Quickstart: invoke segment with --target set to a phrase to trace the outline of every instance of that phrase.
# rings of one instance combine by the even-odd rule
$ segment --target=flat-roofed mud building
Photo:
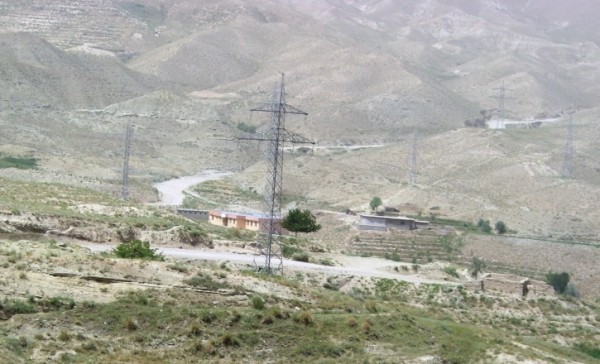
[[[211,224],[224,227],[242,229],[254,231],[263,231],[268,222],[269,219],[263,214],[241,213],[224,211],[215,209],[208,212],[208,220]],[[275,218],[273,223],[278,225],[279,229],[281,229],[281,218]]]
[[[358,229],[362,230],[381,231],[387,231],[391,229],[398,230],[414,230],[421,227],[427,226],[430,223],[426,221],[422,221],[406,217],[398,216],[364,215],[360,214]]]

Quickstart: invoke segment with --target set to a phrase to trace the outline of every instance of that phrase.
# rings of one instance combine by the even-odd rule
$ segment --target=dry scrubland
[[[523,300],[518,291],[503,292],[490,289],[483,293],[462,286],[471,279],[454,253],[446,257],[456,263],[416,263],[387,261],[384,268],[399,279],[384,279],[322,272],[288,267],[285,277],[257,275],[247,266],[225,262],[209,263],[168,258],[164,261],[132,260],[88,251],[75,238],[114,244],[129,235],[153,242],[153,246],[189,246],[195,242],[165,232],[180,231],[197,238],[197,248],[251,252],[252,234],[189,222],[168,212],[142,206],[133,207],[94,191],[55,184],[27,183],[3,179],[3,230],[13,233],[1,237],[0,250],[2,328],[0,332],[0,355],[12,362],[186,362],[197,359],[219,362],[365,362],[382,362],[433,363],[475,361],[494,363],[541,361],[593,363],[596,359],[600,311],[597,302],[535,293]],[[306,238],[286,238],[287,251],[309,251],[310,260],[321,264],[341,264],[352,267],[374,263],[356,256],[342,256],[337,251],[348,246],[330,243],[341,237],[356,234],[347,215],[325,212],[318,214],[328,228]],[[448,281],[443,284],[411,284],[401,280],[409,275]],[[51,220],[63,224],[64,230],[50,230],[46,224]],[[84,235],[85,231],[112,231],[113,235]],[[13,229],[48,233],[20,236]],[[465,248],[473,251],[477,245],[467,242]],[[232,188],[229,198],[243,192]],[[484,245],[494,247],[492,236]],[[409,237],[419,241],[418,233]]]
[[[455,286],[414,285],[395,280],[321,275],[313,273],[290,272],[286,278],[258,276],[245,268],[223,263],[218,265],[189,261],[134,261],[93,253],[76,245],[42,238],[38,240],[3,241],[0,253],[3,299],[1,304],[3,319],[0,346],[2,357],[13,362],[188,362],[192,360],[251,362],[360,362],[461,363],[466,359],[488,363],[525,362],[593,363],[592,353],[599,334],[600,309],[595,304],[549,296],[527,299],[492,291],[477,293]]]

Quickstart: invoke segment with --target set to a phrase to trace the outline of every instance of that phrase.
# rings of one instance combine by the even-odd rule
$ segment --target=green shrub
[[[478,227],[482,232],[487,233],[491,233],[492,229],[489,220],[486,220],[480,219],[477,224]]]
[[[459,278],[459,275],[455,267],[449,266],[443,269],[444,272],[449,275],[456,278]]]
[[[150,243],[136,239],[128,242],[122,243],[112,250],[116,256],[121,258],[136,259],[156,260],[163,261],[165,257],[161,254],[156,252],[156,249],[151,249],[149,244]]]
[[[556,292],[560,294],[564,293],[566,289],[570,279],[570,275],[565,272],[559,273],[551,272],[546,275],[545,280],[548,284],[552,286]]]
[[[498,234],[503,234],[507,232],[507,228],[505,223],[502,221],[497,221],[495,225],[495,229]]]
[[[296,246],[288,244],[282,244],[282,252],[283,256],[287,258],[291,258],[295,253],[301,253],[304,251],[303,250]]]
[[[189,336],[201,336],[203,332],[199,324],[200,323],[194,322],[190,327],[188,331],[189,331]]]
[[[311,325],[315,322],[314,321],[312,314],[308,311],[304,311],[297,317],[297,321],[307,326]]]
[[[198,287],[210,290],[216,290],[221,288],[225,285],[213,280],[211,276],[199,274],[189,279],[183,280],[183,283],[187,284],[194,287]]]
[[[257,295],[255,295],[251,297],[251,301],[252,307],[256,309],[261,310],[265,308],[265,302],[263,298]]]
[[[63,330],[59,333],[58,338],[61,341],[70,341],[72,337],[71,336],[69,333]]]
[[[253,134],[256,133],[257,127],[253,125],[248,124],[243,122],[240,122],[237,126],[238,129],[247,133]]]
[[[293,254],[292,257],[292,259],[296,261],[307,262],[309,261],[309,254],[305,252],[301,251],[303,252],[298,252]]]
[[[394,261],[399,262],[402,260],[398,253],[395,251],[391,253],[386,252],[384,255],[384,258],[387,259]]]
[[[220,341],[223,346],[239,346],[240,344],[239,340],[230,333],[228,331],[221,336]]]
[[[574,284],[572,283],[568,283],[565,289],[564,294],[571,297],[578,298],[580,297],[580,294],[578,290]]]
[[[593,358],[600,359],[600,347],[594,347],[590,345],[581,343],[576,345],[575,344],[575,349],[592,357]]]
[[[365,305],[366,310],[372,313],[377,313],[378,311],[377,305],[375,301],[370,300],[366,302]]]
[[[176,271],[182,273],[186,273],[188,272],[188,268],[185,264],[178,262],[174,264],[172,264],[167,266],[168,269]]]
[[[10,317],[17,314],[29,314],[38,312],[38,308],[34,305],[31,304],[25,301],[19,300],[15,300],[11,299],[11,300],[6,299],[0,303],[0,310],[5,317]]]

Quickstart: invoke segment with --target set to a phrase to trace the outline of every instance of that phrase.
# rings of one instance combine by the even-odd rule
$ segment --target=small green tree
[[[376,196],[374,196],[370,202],[370,206],[372,210],[376,210],[377,208],[378,207],[382,205],[383,203],[380,197]]]
[[[491,233],[492,229],[489,220],[486,220],[480,219],[477,224],[477,225],[482,232],[487,233]]]
[[[552,286],[557,293],[562,294],[564,293],[566,289],[570,279],[570,275],[565,272],[559,273],[551,272],[546,275],[545,280],[548,284]]]
[[[163,261],[165,257],[161,254],[156,252],[156,249],[151,249],[148,242],[143,241],[135,239],[128,242],[122,243],[113,249],[113,253],[118,257],[123,258],[137,259],[158,260]]]
[[[502,221],[497,221],[495,225],[495,229],[498,234],[503,234],[507,232],[507,228],[505,223]]]
[[[297,235],[298,232],[308,233],[317,231],[321,229],[321,225],[317,223],[314,215],[309,210],[291,209],[282,221],[282,227],[288,230],[293,232]]]

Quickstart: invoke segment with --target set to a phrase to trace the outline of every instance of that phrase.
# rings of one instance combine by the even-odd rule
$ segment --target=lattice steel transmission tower
[[[569,113],[569,120],[568,127],[566,145],[565,143],[564,157],[562,171],[562,176],[566,178],[572,178],[573,174],[573,117],[574,111],[571,110]]]
[[[259,137],[250,136],[246,137],[239,137],[238,140],[266,141],[268,145],[266,155],[268,170],[264,196],[264,215],[260,218],[261,223],[258,241],[258,247],[259,251],[254,260],[256,268],[260,271],[270,274],[279,272],[283,275],[283,258],[279,238],[281,234],[281,208],[283,177],[283,167],[284,147],[285,143],[300,144],[316,144],[304,137],[289,131],[285,127],[285,119],[287,114],[308,115],[307,113],[287,104],[285,98],[284,74],[282,73],[281,78],[274,91],[271,102],[252,109],[251,112],[263,112],[272,114],[268,131]],[[256,261],[257,256],[264,259],[264,266],[260,266]]]
[[[412,186],[416,184],[417,170],[417,148],[418,134],[416,130],[413,135],[412,151],[411,155],[410,164],[410,169],[409,182]]]
[[[497,91],[497,95],[493,97],[498,100],[498,115],[497,128],[495,129],[504,129],[505,127],[505,109],[506,91],[509,90],[505,87],[504,80],[501,87],[500,88],[496,88],[493,90]]]
[[[131,143],[133,136],[133,128],[132,124],[128,121],[126,128],[124,142],[125,146],[124,147],[123,168],[122,175],[121,192],[121,196],[123,200],[129,200],[129,188],[128,184],[129,170],[129,163]]]

